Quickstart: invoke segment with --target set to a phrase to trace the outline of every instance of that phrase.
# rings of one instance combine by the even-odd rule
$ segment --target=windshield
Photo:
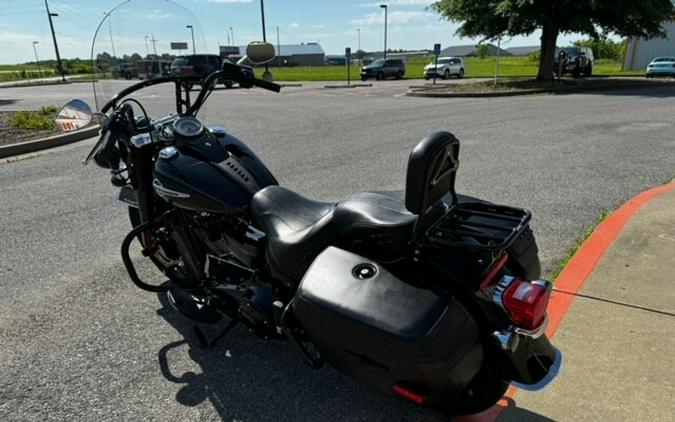
[[[451,64],[452,60],[453,59],[439,59],[438,62],[438,64]]]
[[[380,59],[378,60],[377,60],[372,63],[371,62],[371,66],[380,66],[384,65],[385,61],[384,59]]]
[[[172,75],[172,62],[180,55],[179,61],[185,61],[196,52],[193,68],[179,68],[191,75],[196,68],[204,77],[220,68],[218,45],[215,41],[208,51],[202,27],[189,9],[171,0],[127,0],[120,3],[104,16],[97,29],[92,42],[91,54],[95,103],[91,107],[99,112],[107,102],[122,90],[143,80],[166,77]],[[131,97],[139,101],[146,109],[151,118],[161,117],[176,110],[175,86],[172,82],[148,87],[134,93]],[[190,96],[193,101],[198,94],[199,86],[197,82]]]
[[[566,55],[571,56],[575,56],[579,55],[579,48],[569,47],[565,47],[567,48],[558,48],[556,52],[556,54],[559,54],[561,51],[565,53]]]

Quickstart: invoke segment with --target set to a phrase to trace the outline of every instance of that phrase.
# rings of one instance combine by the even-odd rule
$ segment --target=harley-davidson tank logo
[[[185,199],[190,198],[190,194],[185,193],[177,191],[164,187],[160,181],[156,177],[153,181],[153,187],[157,194],[164,198],[173,199]]]

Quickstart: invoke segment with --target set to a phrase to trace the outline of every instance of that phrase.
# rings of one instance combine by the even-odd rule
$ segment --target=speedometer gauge
[[[197,119],[193,117],[183,117],[174,122],[174,129],[175,133],[182,137],[191,138],[197,137],[201,135],[204,131],[204,127],[202,123]]]

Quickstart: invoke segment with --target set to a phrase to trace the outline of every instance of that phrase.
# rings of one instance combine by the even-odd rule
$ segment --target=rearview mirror
[[[273,45],[269,43],[261,42],[251,42],[247,47],[246,51],[246,55],[249,61],[257,65],[266,63],[274,59],[275,55],[275,50]]]
[[[93,118],[93,113],[91,107],[84,101],[77,99],[69,102],[59,111],[55,119],[55,122],[58,129],[63,131],[68,132],[80,129],[91,123]]]

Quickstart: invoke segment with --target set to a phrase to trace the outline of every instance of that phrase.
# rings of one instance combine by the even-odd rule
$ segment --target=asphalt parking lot
[[[0,164],[0,325],[0,420],[230,420],[253,421],[304,420],[439,420],[438,416],[355,384],[328,368],[315,372],[304,366],[288,344],[262,342],[238,328],[216,350],[199,349],[191,325],[172,312],[162,298],[133,289],[120,262],[119,246],[128,228],[125,210],[114,202],[115,192],[103,170],[79,165],[90,141],[27,159]],[[532,210],[545,274],[549,274],[568,249],[603,210],[611,210],[642,190],[672,179],[675,174],[674,87],[575,94],[483,99],[424,99],[399,96],[411,81],[387,81],[365,88],[325,90],[322,83],[287,88],[279,95],[257,90],[221,90],[214,93],[203,118],[209,124],[220,124],[250,144],[284,185],[316,199],[335,200],[359,190],[402,190],[407,156],[421,138],[436,130],[451,130],[462,142],[457,188],[462,193]],[[91,102],[90,84],[79,83],[63,86],[0,89],[0,110],[40,107],[78,97]],[[163,110],[172,98],[171,93],[154,88],[140,99],[152,110]]]

